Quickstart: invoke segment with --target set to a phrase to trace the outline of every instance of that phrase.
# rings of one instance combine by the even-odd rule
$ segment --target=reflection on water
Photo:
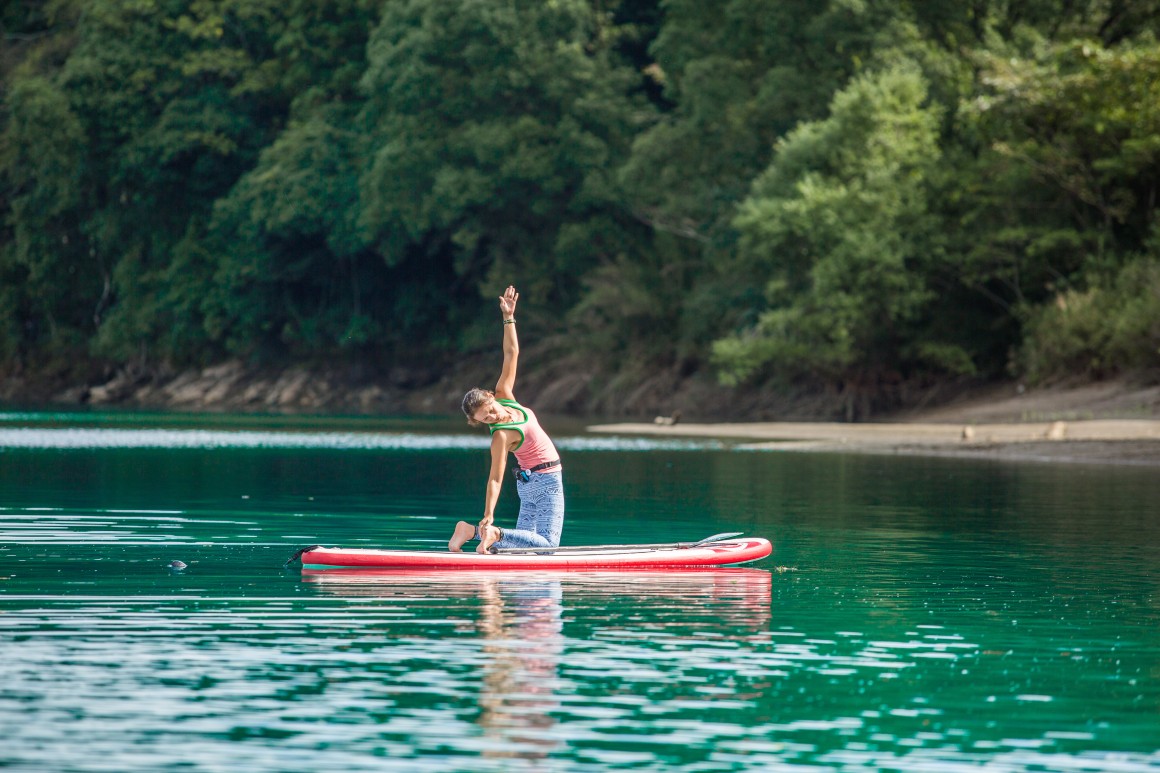
[[[90,435],[71,447],[57,435],[0,450],[0,767],[24,771],[243,770],[261,773],[312,767],[353,771],[860,770],[1139,771],[1160,769],[1156,727],[1160,708],[1160,499],[1154,479],[1131,470],[760,454],[677,447],[570,454],[569,540],[572,544],[687,539],[738,529],[774,538],[775,557],[754,567],[672,572],[421,573],[392,570],[284,570],[281,563],[299,546],[316,542],[434,549],[445,539],[446,523],[477,509],[482,460],[477,448],[443,447],[441,438],[366,448],[355,421],[338,433],[311,423],[311,445],[213,446],[239,440],[221,419],[199,429],[184,418],[160,429],[217,432],[206,446],[157,436]],[[296,432],[294,422],[282,419],[260,435]],[[350,447],[333,445],[334,435],[351,435]]]
[[[150,448],[180,449],[278,449],[383,450],[440,450],[463,449],[486,450],[490,443],[485,435],[384,432],[314,432],[170,429],[36,428],[0,428],[0,448],[25,449],[127,449]],[[720,449],[724,444],[710,440],[697,440],[601,436],[597,437],[562,437],[557,444],[563,451],[635,451]]]
[[[437,597],[475,605],[473,620],[460,624],[459,631],[479,636],[481,651],[470,665],[477,681],[479,713],[475,723],[486,742],[481,755],[489,760],[539,761],[577,741],[578,732],[596,718],[605,721],[617,713],[610,705],[596,706],[588,699],[575,700],[592,673],[606,678],[640,668],[607,653],[607,647],[625,638],[632,642],[644,631],[634,624],[629,635],[617,610],[631,609],[634,623],[652,619],[648,627],[660,634],[673,627],[679,628],[679,641],[698,634],[721,637],[728,632],[757,632],[767,629],[770,611],[770,573],[752,569],[723,569],[681,573],[645,572],[617,573],[612,572],[524,573],[509,575],[379,570],[303,572],[304,579],[329,593],[409,606]],[[573,651],[566,657],[570,642],[564,619],[589,618],[594,614],[604,620],[599,637],[610,644],[583,654]],[[686,610],[695,607],[705,615],[690,621]],[[601,733],[595,726],[587,731],[599,740]],[[593,750],[594,760],[605,756]]]
[[[759,640],[769,623],[771,573],[753,569],[724,569],[673,575],[641,571],[626,578],[615,573],[527,573],[518,576],[373,572],[304,573],[303,589],[321,594],[307,599],[170,595],[137,597],[8,595],[0,625],[4,640],[23,646],[3,647],[4,700],[46,721],[31,724],[0,710],[0,729],[18,744],[4,752],[6,762],[49,769],[87,769],[94,749],[103,750],[102,765],[119,770],[157,766],[169,758],[216,759],[222,755],[253,770],[280,770],[304,749],[341,746],[345,766],[355,770],[383,769],[378,756],[412,758],[413,769],[454,769],[460,756],[464,770],[541,770],[541,764],[570,748],[592,746],[582,755],[602,762],[626,754],[610,729],[625,724],[633,735],[651,712],[662,729],[666,712],[651,691],[668,681],[678,688],[683,679],[673,668],[688,648],[687,668],[717,670],[730,641]],[[616,680],[618,696],[591,693],[597,680]],[[664,644],[655,653],[640,643],[646,632]],[[718,705],[725,697],[715,688],[704,695]],[[435,755],[429,764],[415,755]]]
[[[169,577],[177,593],[123,597],[59,593],[7,595],[0,621],[0,729],[11,742],[1,759],[17,768],[49,770],[157,769],[184,759],[210,769],[287,770],[321,748],[349,770],[599,770],[623,766],[650,769],[775,769],[789,764],[939,770],[987,764],[988,770],[1146,770],[1160,763],[1154,750],[1155,640],[1148,650],[1075,631],[1065,647],[1008,625],[953,616],[934,600],[910,605],[905,626],[880,625],[870,616],[840,612],[841,598],[819,605],[815,576],[779,576],[761,569],[731,568],[687,572],[472,574],[372,570],[287,573],[280,595],[219,595],[191,577]]]
[[[575,741],[583,717],[610,717],[615,713],[610,706],[583,706],[565,697],[578,691],[590,672],[613,676],[633,667],[623,662],[574,655],[563,662],[569,643],[564,618],[604,619],[599,638],[608,642],[633,641],[646,630],[672,635],[679,628],[679,637],[757,634],[769,628],[772,575],[763,569],[727,568],[677,572],[522,572],[516,575],[404,570],[303,570],[303,579],[323,591],[347,598],[373,599],[376,603],[414,605],[440,598],[475,605],[474,620],[460,624],[459,631],[480,636],[482,651],[472,666],[478,678],[480,714],[475,722],[488,743],[482,755],[487,759],[541,760]],[[633,626],[625,628],[614,609],[632,609]],[[691,619],[689,609],[699,612]]]
[[[548,579],[519,579],[505,583],[497,577],[483,577],[477,592],[482,604],[476,624],[483,639],[482,651],[477,667],[481,673],[479,703],[481,712],[478,723],[484,734],[495,745],[484,753],[485,758],[543,759],[563,744],[554,734],[561,703],[555,696],[559,685],[558,670],[564,649],[562,591],[559,581]]]

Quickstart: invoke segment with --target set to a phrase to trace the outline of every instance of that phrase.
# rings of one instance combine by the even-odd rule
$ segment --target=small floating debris
[[[798,571],[797,567],[782,566],[778,566],[773,570],[780,574],[783,574],[789,572],[794,572]]]
[[[184,570],[187,568],[187,564],[179,560],[172,560],[166,567],[175,572],[179,572]]]

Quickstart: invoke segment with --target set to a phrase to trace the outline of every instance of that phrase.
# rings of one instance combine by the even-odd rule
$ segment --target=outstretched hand
[[[499,303],[502,315],[504,319],[510,319],[514,317],[515,310],[519,295],[513,286],[508,286],[504,293],[499,299]]]

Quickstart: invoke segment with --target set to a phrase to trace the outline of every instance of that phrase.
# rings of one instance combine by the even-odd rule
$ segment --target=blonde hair
[[[488,401],[495,398],[494,392],[477,387],[468,391],[464,396],[461,407],[467,418],[469,424],[473,426],[479,426],[483,423],[474,420],[474,413],[483,405]]]

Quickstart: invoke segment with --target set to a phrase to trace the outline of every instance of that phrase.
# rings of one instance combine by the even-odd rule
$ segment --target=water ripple
[[[348,771],[764,771],[841,770],[1160,771],[1155,722],[1160,706],[1160,614],[1155,481],[1130,473],[857,458],[723,454],[590,454],[576,461],[570,484],[570,541],[643,541],[744,528],[776,538],[778,567],[684,572],[538,572],[515,575],[283,569],[293,547],[316,542],[442,548],[448,521],[476,509],[483,457],[459,452],[488,442],[448,424],[288,421],[145,424],[115,426],[0,430],[0,768],[41,773],[186,769],[275,773],[318,762]],[[569,451],[696,449],[704,444],[562,437]],[[195,448],[205,453],[119,453],[118,448]],[[269,448],[303,451],[216,453],[215,448]],[[404,454],[364,454],[364,449],[400,449]]]
[[[234,431],[187,429],[25,428],[0,428],[0,449],[225,449],[229,448],[365,450],[411,450],[420,451],[474,449],[486,449],[490,443],[488,437],[479,435],[399,433]],[[687,451],[722,449],[724,445],[717,441],[608,437],[561,437],[556,442],[557,447],[569,451]]]
[[[1107,770],[1137,773],[1160,764],[1156,753],[1100,751],[1098,734],[1043,726],[1039,734],[1021,738],[989,726],[986,702],[954,717],[933,697],[947,680],[977,678],[990,689],[1010,666],[952,627],[923,624],[897,639],[855,629],[775,625],[772,574],[756,568],[683,573],[535,572],[522,576],[380,570],[304,572],[294,594],[277,596],[195,592],[111,595],[29,593],[0,596],[0,732],[11,741],[0,762],[22,769],[87,770],[157,769],[189,757],[205,769],[286,770],[299,755],[326,747],[347,770],[593,771],[619,767],[648,770],[904,769],[909,770]],[[1002,702],[1043,704],[1044,694],[1011,689]],[[932,670],[931,654],[948,661]],[[877,708],[864,708],[868,692]]]

